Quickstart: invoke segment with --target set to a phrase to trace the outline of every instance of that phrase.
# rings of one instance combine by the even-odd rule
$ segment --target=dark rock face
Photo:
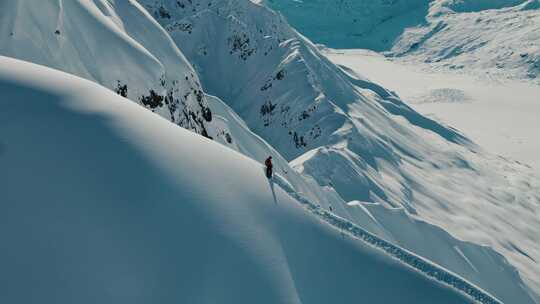
[[[139,99],[142,104],[146,107],[153,109],[163,106],[163,102],[164,98],[163,96],[157,94],[154,90],[150,90],[149,95],[145,96],[144,95]]]
[[[225,101],[237,99],[249,100],[249,113],[238,112],[255,132],[273,132],[280,129],[289,140],[288,147],[296,148],[298,154],[309,148],[309,143],[318,138],[323,132],[316,119],[312,119],[313,113],[319,110],[318,104],[314,102],[314,96],[304,97],[293,89],[297,84],[299,75],[309,71],[296,72],[288,70],[290,65],[298,65],[296,60],[287,61],[287,57],[296,57],[297,39],[296,35],[280,17],[263,8],[259,8],[261,15],[260,21],[248,16],[254,5],[248,1],[197,0],[159,1],[144,0],[141,1],[169,33],[196,68],[201,67],[205,71],[199,71],[202,80],[213,95],[217,95]],[[213,65],[217,65],[220,71],[230,70],[229,62],[235,62],[233,70],[239,74],[232,77],[228,75],[215,75]],[[234,91],[243,91],[240,96],[221,94],[221,89],[215,89],[216,85],[229,87]],[[212,118],[211,112],[206,110],[203,104],[200,104],[203,120],[208,123]],[[293,100],[302,98],[302,104],[289,105],[287,95]],[[265,67],[258,67],[258,62],[266,62]],[[194,91],[195,96],[199,101],[200,92]],[[303,78],[303,83],[297,85],[305,86],[307,81]],[[271,138],[266,137],[267,141],[274,142]],[[254,87],[258,92],[251,92]],[[212,26],[206,23],[217,23]]]
[[[117,85],[115,92],[119,95],[124,96],[122,97],[127,97],[128,95],[128,88],[126,84],[122,85],[121,81],[119,79]]]
[[[198,82],[194,80],[195,75],[190,75],[181,80],[168,81],[165,76],[161,77],[158,86],[154,89],[150,89],[148,92],[136,97],[136,101],[146,108],[163,116],[172,122],[180,126],[191,130],[210,139],[205,123],[210,123],[212,120],[212,112],[207,102],[203,92]],[[129,98],[128,84],[118,79],[114,92],[124,97]],[[186,87],[186,83],[194,85]]]

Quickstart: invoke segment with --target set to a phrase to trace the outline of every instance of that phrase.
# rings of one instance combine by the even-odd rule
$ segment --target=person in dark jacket
[[[272,168],[273,170],[272,158],[270,155],[265,161],[266,170],[266,174],[267,178],[271,178],[272,176]]]

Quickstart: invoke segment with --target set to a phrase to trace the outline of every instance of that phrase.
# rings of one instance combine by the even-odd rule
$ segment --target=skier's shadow
[[[274,202],[276,205],[278,204],[276,195],[275,190],[275,183],[273,182],[274,176],[267,178],[272,194]],[[265,178],[266,176],[266,171],[265,173]]]

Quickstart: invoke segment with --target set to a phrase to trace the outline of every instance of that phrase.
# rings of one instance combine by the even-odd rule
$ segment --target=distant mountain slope
[[[363,1],[339,0],[321,1],[267,0],[263,2],[284,14],[292,25],[315,42],[322,43],[334,48],[365,48],[377,51],[385,51],[387,55],[404,57],[408,59],[428,62],[437,67],[471,70],[478,69],[505,76],[529,79],[539,81],[540,73],[540,1],[536,0],[427,0]]]
[[[361,301],[372,303],[433,303],[452,304],[473,302],[461,294],[426,277],[360,241],[346,237],[312,216],[278,186],[268,182],[259,164],[233,151],[174,125],[95,84],[67,74],[0,56],[0,89],[5,98],[0,99],[1,147],[0,153],[2,194],[0,234],[4,246],[0,252],[0,301],[4,303],[187,303],[349,303]]]

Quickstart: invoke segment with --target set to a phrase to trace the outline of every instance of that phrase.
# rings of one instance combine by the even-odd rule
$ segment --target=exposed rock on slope
[[[211,122],[212,116],[196,73],[164,30],[137,2],[132,0],[114,1],[73,1],[41,0],[38,4],[33,0],[9,0],[0,2],[0,54],[41,64],[92,80],[105,86],[155,112],[178,125],[207,136],[207,124]]]

